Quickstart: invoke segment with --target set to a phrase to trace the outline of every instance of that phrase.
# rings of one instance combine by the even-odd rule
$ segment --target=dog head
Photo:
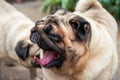
[[[22,40],[18,42],[15,48],[16,53],[19,58],[19,60],[20,64],[21,64],[27,67],[42,67],[34,61],[33,58],[36,53],[38,53],[39,50],[40,52],[40,50],[37,45],[33,44],[29,41],[23,40]]]
[[[35,57],[35,59],[42,67],[50,69],[58,69],[61,71],[67,71],[71,72],[77,70],[82,70],[82,68],[84,68],[86,60],[87,61],[89,46],[90,41],[91,37],[91,27],[88,21],[78,15],[74,14],[75,13],[68,12],[64,10],[58,10],[56,13],[43,18],[37,22],[36,23],[35,27],[31,30],[31,34],[30,38],[32,42],[36,43],[39,47],[43,49],[43,53],[41,58]]]

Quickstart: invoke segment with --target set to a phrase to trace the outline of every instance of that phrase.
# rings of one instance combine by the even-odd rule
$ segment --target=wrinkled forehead
[[[51,19],[49,20],[54,20],[52,19],[57,20],[65,20],[66,21],[71,19],[76,16],[75,14],[69,11],[62,9],[59,10],[54,13],[43,18],[40,20],[44,20],[45,21]]]
[[[53,15],[64,17],[67,17],[72,14],[72,12],[62,9],[58,9],[60,10],[56,11]]]
[[[75,20],[83,20],[83,18],[79,16],[81,16],[81,14],[76,14],[76,12],[72,12],[64,10],[65,9],[61,9],[57,11],[56,12],[41,19],[36,22],[36,25],[45,25],[49,24],[54,23],[58,25],[63,24],[65,25],[66,23],[66,25],[70,23],[68,22],[71,20],[77,19]]]

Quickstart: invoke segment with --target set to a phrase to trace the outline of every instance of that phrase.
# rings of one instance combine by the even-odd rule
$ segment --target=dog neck
[[[75,75],[77,74],[73,75],[75,74],[67,75],[69,74],[59,73],[55,72],[50,69],[48,69],[42,68],[43,74],[43,79],[46,80],[79,80]],[[78,72],[78,74],[79,74],[79,73]]]

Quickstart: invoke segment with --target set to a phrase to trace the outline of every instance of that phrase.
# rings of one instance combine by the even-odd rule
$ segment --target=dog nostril
[[[40,37],[39,33],[35,31],[33,32],[32,33],[30,37],[30,39],[33,43],[37,43],[39,41]]]

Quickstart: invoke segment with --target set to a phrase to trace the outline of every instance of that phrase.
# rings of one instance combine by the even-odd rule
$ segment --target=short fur
[[[35,30],[39,32],[40,35],[45,35],[46,37],[46,39],[42,38],[44,40],[49,39],[45,33],[41,33],[42,29],[44,29],[44,26],[53,22],[55,24],[50,24],[53,25],[53,30],[55,33],[56,34],[61,36],[63,40],[62,39],[63,44],[61,43],[56,43],[58,47],[62,47],[63,50],[64,48],[66,55],[66,60],[65,60],[60,68],[50,68],[46,69],[45,67],[42,67],[43,74],[44,76],[44,80],[111,80],[113,76],[114,75],[118,65],[118,59],[116,47],[116,40],[118,29],[117,24],[115,20],[102,6],[97,0],[79,0],[76,7],[75,11],[72,13],[63,11],[63,10],[58,11],[54,14],[41,19],[41,23],[39,20],[39,22],[34,28]],[[80,29],[78,28],[80,27],[76,28],[76,26],[69,24],[67,21],[71,20],[76,14],[78,18],[77,20],[81,23],[82,19],[78,17],[80,17],[84,18],[90,25],[86,25],[87,27],[84,32],[90,30],[88,34],[92,34],[85,38],[84,37],[85,34],[82,34],[83,36],[83,38],[81,37],[81,33],[78,31],[71,29],[70,25],[76,29]],[[40,42],[38,40],[38,46],[45,48],[43,45],[39,45]],[[76,35],[79,39],[79,40],[76,39]],[[50,43],[46,41],[46,44]],[[55,21],[54,19],[55,17]],[[84,41],[85,39],[85,43]]]
[[[39,48],[34,46],[34,48],[29,39],[30,31],[30,29],[34,26],[34,22],[32,21],[24,15],[18,11],[13,7],[9,4],[3,0],[1,0],[0,3],[0,58],[6,58],[8,57],[15,60],[28,67],[32,67],[31,62],[32,57],[33,59],[33,53],[35,53],[36,49],[37,49]],[[16,46],[18,46],[17,44],[21,41],[24,43],[21,46],[23,50],[24,51],[20,54],[27,55],[27,54],[29,55],[24,57],[27,58],[23,61],[22,59],[20,59],[15,50]],[[24,53],[25,49],[29,49],[28,50],[29,53]],[[22,50],[17,48],[18,52]],[[31,47],[27,48],[28,46],[32,46]]]

